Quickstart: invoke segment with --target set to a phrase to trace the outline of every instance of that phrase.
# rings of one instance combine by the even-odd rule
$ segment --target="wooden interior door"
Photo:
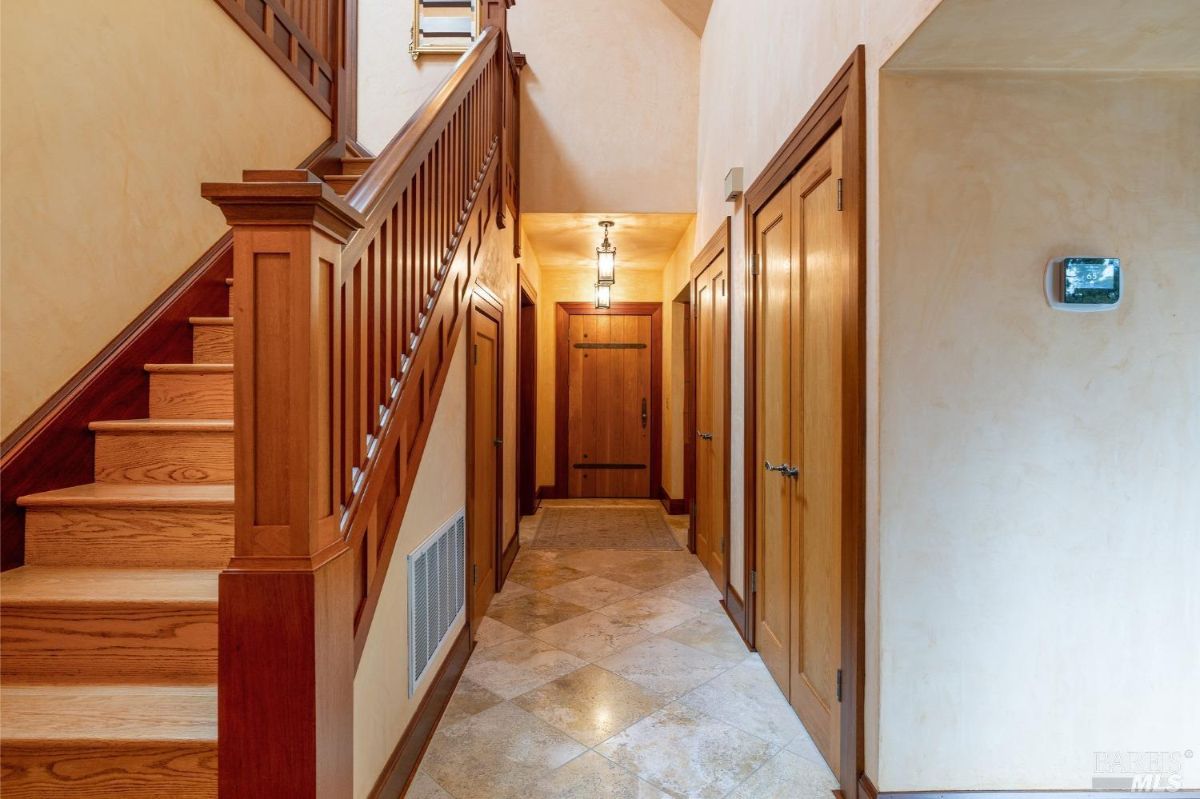
[[[843,357],[850,298],[850,257],[845,227],[838,206],[842,136],[839,130],[811,156],[792,180],[793,259],[802,282],[793,299],[794,359],[791,390],[793,426],[790,462],[800,471],[793,480],[793,553],[791,702],[833,771],[839,774],[840,746],[839,669],[842,663],[841,626],[842,591],[843,479],[846,454],[844,446]]]
[[[792,297],[797,279],[792,258],[792,194],[784,188],[755,217],[759,301],[755,348],[756,390],[756,462],[746,464],[746,468],[764,469],[757,481],[755,618],[756,622],[756,645],[766,666],[785,694],[789,692],[791,667],[792,593],[792,485],[784,474],[775,470],[788,459],[792,419],[790,400],[792,357]]]
[[[729,378],[728,325],[728,266],[727,251],[725,247],[705,266],[694,282],[693,312],[695,321],[696,357],[696,492],[695,497],[696,553],[723,594],[726,587],[726,543],[728,535],[727,481],[728,463],[727,395]]]
[[[651,403],[657,399],[651,396],[651,318],[645,315],[599,314],[574,314],[569,317],[567,342],[568,352],[568,497],[652,497],[651,472]]]
[[[468,395],[470,399],[468,441],[470,457],[470,470],[468,534],[470,541],[470,568],[468,579],[471,586],[471,631],[474,636],[496,590],[501,473],[500,398],[500,369],[501,357],[499,321],[476,299],[472,306]]]

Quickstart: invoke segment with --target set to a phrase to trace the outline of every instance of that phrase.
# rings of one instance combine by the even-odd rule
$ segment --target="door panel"
[[[500,363],[499,326],[495,320],[477,308],[472,307],[470,444],[472,453],[471,514],[468,530],[470,538],[472,600],[471,627],[474,634],[495,592],[498,530],[498,504],[500,471],[499,444],[499,395],[498,388]]]
[[[575,314],[568,319],[568,490],[571,497],[651,497],[650,473],[651,439],[650,435],[651,389],[651,317],[644,315],[609,315]]]
[[[791,642],[792,516],[790,481],[778,472],[767,471],[764,464],[779,465],[787,459],[791,420],[788,404],[791,369],[791,300],[793,277],[791,242],[791,194],[784,189],[756,215],[757,249],[760,255],[759,310],[756,339],[757,411],[756,461],[745,468],[763,469],[757,482],[757,531],[756,644],[762,659],[785,694],[789,691]]]
[[[833,770],[838,771],[840,732],[836,682],[841,660],[841,567],[843,444],[843,327],[847,320],[849,256],[842,221],[837,205],[841,134],[837,133],[813,155],[792,181],[795,257],[804,283],[797,295],[799,369],[792,387],[793,417],[801,420],[794,432],[793,447],[801,471],[797,481],[797,545],[794,551],[793,642],[791,702]]]
[[[726,253],[722,250],[720,256],[703,270],[695,282],[695,325],[697,343],[696,378],[697,391],[696,450],[697,485],[696,498],[696,553],[720,590],[724,592],[726,584],[725,548],[727,535],[726,452],[728,437],[726,426],[726,389],[728,377],[728,289]]]

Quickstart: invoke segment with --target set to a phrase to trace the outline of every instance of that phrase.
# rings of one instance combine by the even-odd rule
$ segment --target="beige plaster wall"
[[[414,5],[413,0],[359,0],[358,140],[374,153],[379,153],[452,69],[460,56],[452,54],[424,54],[415,62],[407,49],[411,41]]]
[[[878,70],[941,0],[756,0],[714,0],[701,43],[697,191],[697,235],[710,235],[725,215],[732,216],[730,302],[732,375],[731,396],[731,531],[730,573],[733,590],[743,593],[744,452],[739,445],[744,427],[745,221],[743,202],[726,203],[723,181],[730,167],[742,166],[747,187],[807,112],[858,44],[864,44],[866,57],[868,270],[867,279],[867,522],[865,759],[867,775],[876,776],[878,689],[878,351],[878,168]]]
[[[372,624],[354,680],[354,798],[367,797],[429,686],[428,678],[418,688],[418,695],[408,697],[408,600],[407,555],[419,547],[438,527],[466,505],[466,403],[467,336],[464,328],[457,344],[419,468]],[[426,675],[435,675],[447,653],[447,649],[427,668]],[[461,621],[448,634],[452,641],[462,627]]]
[[[226,229],[221,212],[199,196],[202,181],[237,180],[243,168],[292,168],[328,137],[329,121],[215,2],[23,0],[3,3],[0,92],[2,96],[3,185],[0,194],[3,383],[0,393],[0,433],[7,435],[67,381],[193,263]]]
[[[1200,297],[1200,147],[1200,77],[1031,73],[887,74],[882,97],[881,232],[880,332],[881,584],[880,789],[1091,789],[1097,752],[1180,751],[1195,747],[1200,655],[1196,576],[1200,571],[1200,441],[1200,317],[1193,306]],[[1070,254],[1120,256],[1124,266],[1124,298],[1117,312],[1077,315],[1050,309],[1044,299],[1043,276],[1047,259]],[[1184,758],[1184,787],[1200,787],[1200,768]]]
[[[528,212],[688,212],[695,209],[695,194],[699,45],[696,35],[662,3],[643,0],[522,0],[510,13],[509,24],[515,48],[527,54],[528,64],[522,75],[522,210]]]
[[[554,485],[555,441],[556,305],[560,302],[594,302],[595,270],[590,268],[556,269],[542,267],[538,299],[538,381],[537,480],[539,485]],[[657,270],[627,269],[618,271],[617,283],[613,290],[612,302],[662,302],[662,273]]]

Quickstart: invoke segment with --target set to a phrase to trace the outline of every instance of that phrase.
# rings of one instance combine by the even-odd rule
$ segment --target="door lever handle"
[[[494,446],[501,446],[503,443],[503,439],[501,438],[494,438],[493,442]]]
[[[713,440],[713,433],[706,433],[698,431],[697,432],[698,437],[703,440],[709,441]]]
[[[772,465],[768,460],[764,462],[764,469],[767,471],[774,471],[784,473],[787,467],[786,464]]]

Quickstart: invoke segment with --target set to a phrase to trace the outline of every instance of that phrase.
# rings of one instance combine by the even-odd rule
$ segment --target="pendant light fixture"
[[[604,230],[604,235],[602,243],[597,249],[597,283],[602,286],[611,286],[615,284],[615,263],[616,249],[609,240],[609,229],[614,226],[613,221],[603,220],[599,224]]]
[[[597,283],[595,287],[596,291],[595,306],[598,309],[609,309],[611,306],[611,285],[605,285]]]

